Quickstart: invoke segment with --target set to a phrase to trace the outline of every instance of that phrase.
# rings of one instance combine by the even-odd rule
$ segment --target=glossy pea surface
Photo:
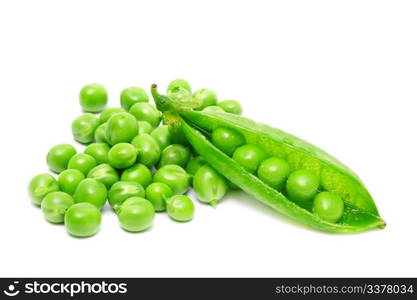
[[[100,227],[101,221],[101,213],[97,207],[89,203],[78,203],[73,205],[66,211],[64,220],[66,229],[69,234],[76,237],[88,237],[93,235],[97,233]]]
[[[76,150],[72,145],[68,144],[58,144],[60,145],[56,145],[49,150],[46,157],[47,163],[51,171],[56,172],[54,173],[59,173],[63,171],[67,168],[69,160],[78,152]]]
[[[53,192],[46,195],[42,201],[41,205],[41,209],[45,217],[49,222],[58,224],[64,222],[64,216],[69,207],[73,205],[74,201],[72,197],[68,194],[64,192],[58,191],[60,192]]]
[[[79,142],[83,144],[87,144],[93,142],[96,129],[99,124],[97,117],[93,114],[89,113],[85,113],[77,118],[73,121],[71,127],[74,139]]]
[[[186,222],[192,220],[194,213],[195,209],[194,204],[191,199],[187,196],[183,195],[177,195],[170,197],[166,202],[167,212],[168,214],[173,220],[181,222]]]
[[[168,125],[163,125],[156,128],[151,132],[151,136],[157,141],[160,147],[161,151],[165,149],[167,147],[172,143],[170,132]]]
[[[32,178],[28,185],[28,192],[31,199],[34,204],[39,206],[41,204],[42,200],[47,194],[52,192],[59,191],[59,185],[56,179],[52,175],[48,174],[39,174]]]
[[[288,178],[286,184],[286,190],[291,200],[296,202],[300,202],[309,201],[313,199],[316,194],[319,187],[320,183],[319,177],[312,172],[308,170],[303,169],[299,169],[291,173]]]
[[[106,186],[107,189],[111,188],[111,186],[119,180],[119,175],[118,173],[113,167],[106,163],[97,166],[91,170],[90,171],[87,176],[89,178],[94,179],[102,183]]]
[[[209,106],[215,106],[217,103],[217,95],[213,90],[206,88],[201,88],[203,89],[198,89],[193,95],[194,98],[200,103],[201,103],[199,107],[196,108],[197,110],[201,110]]]
[[[108,161],[111,166],[115,168],[127,168],[133,165],[136,161],[138,152],[136,148],[132,144],[126,143],[121,143],[114,145],[110,150],[108,154]]]
[[[96,180],[91,178],[87,178],[80,182],[75,191],[73,196],[76,203],[82,203],[86,202],[94,205],[99,209],[103,207],[106,202],[107,196],[107,190],[104,184]]]
[[[136,103],[130,108],[129,113],[133,115],[138,121],[145,121],[149,123],[154,127],[158,126],[161,120],[161,113],[152,105],[148,103]]]
[[[101,112],[100,116],[99,117],[99,123],[101,124],[105,123],[114,115],[118,113],[125,112],[125,110],[119,107],[110,107],[112,108],[108,108]]]
[[[90,155],[84,153],[80,153],[75,155],[69,160],[68,167],[70,169],[75,169],[80,171],[85,175],[87,175],[90,170],[94,168],[97,164],[96,160]]]
[[[96,161],[97,164],[107,163],[108,161],[108,153],[110,149],[110,147],[105,143],[93,143],[86,147],[84,151],[84,153],[89,155],[93,157]]]
[[[259,178],[267,184],[276,189],[280,190],[283,188],[285,181],[291,170],[290,165],[284,160],[276,157],[272,157],[262,161],[258,168],[257,173]]]
[[[138,134],[140,134],[145,133],[150,134],[154,128],[153,127],[149,122],[145,121],[138,121]]]
[[[175,93],[182,89],[186,89],[190,94],[192,91],[191,85],[185,80],[183,79],[176,79],[172,81],[171,81],[168,86],[167,89],[167,93]]]
[[[191,175],[195,175],[199,168],[206,164],[206,162],[203,157],[199,156],[197,156],[193,158],[187,163],[186,169],[187,173]]]
[[[162,151],[160,159],[158,166],[161,167],[165,165],[178,165],[182,167],[185,167],[189,160],[191,156],[191,152],[190,152],[189,148],[179,144],[172,144],[167,147]]]
[[[344,203],[340,196],[333,193],[327,192],[321,192],[315,196],[313,203],[312,211],[321,218],[329,222],[335,223],[340,220],[344,212]]]
[[[183,194],[188,190],[190,182],[190,176],[184,169],[177,165],[165,165],[159,169],[154,175],[154,182],[159,182],[164,183],[170,187],[175,194]]]
[[[147,166],[151,166],[156,164],[160,158],[161,152],[160,147],[158,143],[155,138],[148,134],[142,133],[137,136],[133,139],[131,143],[138,151],[139,159],[141,163]]]
[[[239,102],[235,100],[225,100],[218,103],[217,106],[221,107],[224,111],[230,113],[238,115],[241,115],[242,113],[242,108],[240,102]]]
[[[193,178],[193,187],[199,201],[204,203],[208,203],[215,207],[218,201],[222,199],[226,193],[228,186],[226,181],[224,177],[219,174],[218,172],[208,165],[203,165],[205,166],[200,167],[196,173]]]
[[[232,129],[223,127],[219,127],[212,132],[212,137],[211,139],[213,144],[219,149],[225,153],[229,156],[232,156],[236,149],[241,146],[245,144],[245,139],[243,135],[237,131]]]
[[[122,175],[121,176],[121,181],[126,181],[139,183],[140,184],[145,188],[152,183],[153,176],[151,171],[146,165],[142,164],[136,164],[131,167],[123,171]]]
[[[138,131],[138,125],[137,121],[134,116],[128,113],[124,112],[113,115],[107,122],[106,129],[106,139],[110,145],[114,145],[120,143],[129,142],[137,135]]]
[[[85,175],[80,171],[76,169],[67,169],[59,174],[58,181],[59,186],[60,190],[70,195],[73,195],[80,182],[85,179]]]
[[[167,210],[166,209],[166,200],[172,196],[173,196],[173,192],[171,188],[167,185],[163,183],[157,182],[151,184],[145,189],[146,199],[147,199],[151,202],[154,207],[155,211],[159,212]]]
[[[130,87],[123,89],[120,95],[120,103],[123,108],[127,111],[136,103],[146,102],[150,101],[148,95],[144,89],[140,87],[132,86],[134,87]]]
[[[246,144],[237,148],[232,157],[235,161],[245,168],[249,173],[255,173],[258,167],[262,160],[266,159],[266,154],[263,149],[253,144]]]
[[[98,143],[104,143],[108,144],[108,141],[106,135],[106,131],[107,123],[102,123],[104,124],[100,124],[95,130],[94,135],[94,141]]]
[[[96,113],[102,111],[107,104],[108,98],[107,92],[105,88],[101,85],[96,83],[92,83],[87,85],[82,88],[80,92],[79,97],[80,104],[84,111],[89,112]]]
[[[117,209],[117,213],[118,217],[121,227],[127,231],[132,232],[138,232],[143,231],[147,229],[152,225],[155,215],[155,211],[153,206],[151,202],[141,197],[131,197],[122,203]]]
[[[115,209],[121,205],[126,199],[133,197],[144,197],[145,193],[144,189],[140,184],[135,182],[131,182],[119,181],[113,185],[109,191],[108,198],[110,205]]]

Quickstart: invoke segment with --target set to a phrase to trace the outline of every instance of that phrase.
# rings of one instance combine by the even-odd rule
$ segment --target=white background
[[[416,218],[417,212],[416,186],[417,128],[416,114],[417,88],[417,6],[415,1],[77,1],[15,1],[0,1],[0,128],[1,132],[0,276],[331,276],[417,276]],[[356,171],[367,185],[388,225],[387,229],[354,235],[332,235],[312,231],[286,222],[276,213],[250,197],[238,193],[230,194],[216,209],[197,203],[195,219],[189,223],[175,223],[164,214],[158,214],[151,230],[138,234],[130,234],[120,229],[116,216],[108,209],[104,213],[101,231],[91,239],[75,239],[67,235],[63,226],[54,226],[45,221],[39,209],[30,204],[25,187],[32,176],[46,171],[45,154],[56,143],[72,142],[69,123],[79,114],[78,91],[87,82],[100,82],[108,88],[111,106],[117,105],[120,89],[133,85],[148,87],[155,81],[163,88],[176,77],[187,78],[195,88],[208,87],[217,91],[220,99],[235,98],[242,102],[246,116],[293,133],[325,149]]]

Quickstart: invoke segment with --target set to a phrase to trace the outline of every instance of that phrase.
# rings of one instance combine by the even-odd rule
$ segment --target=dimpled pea
[[[72,126],[71,126],[74,139],[79,142],[83,144],[87,144],[93,142],[94,140],[95,131],[98,126],[99,125],[98,120],[94,114],[89,113],[85,113],[77,118],[72,122]]]
[[[101,221],[101,213],[97,207],[89,203],[78,203],[73,205],[66,211],[64,219],[67,232],[71,235],[77,237],[86,237],[91,236],[97,233],[100,227]]]
[[[189,161],[186,167],[186,169],[187,173],[191,175],[195,175],[199,168],[206,164],[206,162],[203,157],[199,156],[196,156]]]
[[[243,135],[235,130],[229,128],[219,127],[213,131],[212,136],[212,143],[218,148],[229,156],[233,155],[237,148],[245,144],[245,139]]]
[[[145,121],[138,121],[138,134],[146,133],[149,134],[152,132],[153,128],[151,124],[149,122]]]
[[[56,179],[52,175],[48,174],[39,174],[31,179],[28,186],[28,192],[31,199],[34,204],[38,206],[40,205],[42,200],[47,194],[52,192],[59,191],[59,185]]]
[[[186,80],[182,79],[176,79],[172,81],[171,81],[168,86],[167,89],[167,93],[174,93],[180,90],[180,89],[184,89],[188,91],[190,94],[192,91],[191,86]]]
[[[146,92],[143,88],[139,87],[129,87],[124,89],[123,89],[120,95],[120,103],[123,108],[127,111],[136,103],[147,102],[149,101],[149,98]]]
[[[237,148],[232,157],[235,161],[245,168],[249,173],[255,173],[261,161],[266,158],[266,153],[259,147],[255,145],[251,144],[246,144]]]
[[[80,104],[84,111],[89,112],[96,113],[102,111],[107,104],[108,98],[107,92],[105,88],[101,85],[96,83],[92,83],[87,85],[82,88],[80,92],[79,97]]]
[[[167,199],[166,203],[167,211],[168,214],[173,220],[181,222],[186,222],[192,220],[192,219],[194,215],[194,209],[195,211],[194,205],[191,199],[188,197],[184,195],[175,195],[168,199]]]
[[[199,89],[194,93],[193,97],[202,104],[197,108],[195,109],[200,110],[201,110],[209,106],[213,106],[217,104],[217,96],[215,92],[211,90],[206,88],[201,88],[203,89]]]
[[[108,120],[106,128],[106,138],[109,144],[113,145],[124,142],[129,142],[137,135],[138,131],[138,125],[137,121],[134,116],[126,112],[122,112],[124,113],[119,113],[114,115]]]
[[[80,171],[85,175],[87,175],[90,170],[94,168],[97,164],[96,160],[90,155],[84,153],[80,153],[73,156],[70,160],[68,164],[68,168],[71,169],[75,169]]]
[[[80,182],[74,194],[74,202],[79,203],[86,202],[94,205],[98,208],[102,208],[106,202],[107,196],[107,190],[104,184],[94,179],[88,178]]]
[[[217,106],[221,107],[224,111],[230,113],[238,115],[241,115],[242,113],[242,109],[241,105],[238,101],[234,100],[225,100],[218,103]]]
[[[127,199],[133,197],[144,197],[145,193],[144,189],[140,184],[135,182],[131,182],[119,181],[112,186],[109,192],[108,199],[110,204],[115,210]]]
[[[204,112],[215,113],[221,112],[225,112],[222,107],[216,106],[209,106],[205,107],[202,111]]]
[[[108,139],[107,141],[106,133],[107,123],[102,123],[104,124],[99,125],[96,129],[94,133],[94,138],[95,142],[101,143],[105,143],[108,144]]]
[[[161,152],[160,147],[157,141],[149,134],[144,133],[137,136],[132,140],[132,144],[137,150],[140,158],[140,162],[147,166],[151,166],[156,164],[160,158]]]
[[[167,147],[172,143],[170,133],[169,127],[168,125],[164,125],[156,128],[152,131],[151,135],[158,143],[160,147],[161,151],[165,149]]]
[[[51,148],[48,152],[46,160],[48,165],[50,169],[51,170],[56,173],[59,173],[63,171],[67,168],[69,160],[76,154],[76,150],[72,145],[66,144],[60,144]]]
[[[158,164],[159,168],[165,165],[178,165],[182,167],[185,167],[188,162],[190,158],[191,154],[190,150],[186,147],[182,145],[178,144],[174,144],[169,146],[162,151],[160,160]]]
[[[129,113],[133,115],[138,121],[146,121],[150,123],[153,127],[157,127],[159,124],[161,120],[161,115],[159,111],[152,105],[148,103],[136,103],[130,108]]]
[[[121,143],[114,145],[110,150],[108,154],[108,160],[110,165],[115,168],[127,168],[131,166],[136,162],[137,156],[137,149],[132,144],[126,143]]]
[[[145,188],[152,183],[152,173],[150,169],[146,166],[143,164],[135,164],[135,165],[123,171],[122,175],[121,176],[121,181],[134,182],[141,184],[144,188]]]
[[[94,168],[88,173],[87,177],[90,178],[94,179],[102,183],[109,189],[115,183],[119,180],[119,175],[117,171],[112,167],[108,164],[104,163],[99,165]]]
[[[143,231],[147,229],[152,225],[155,215],[154,207],[152,206],[151,202],[143,198],[139,197],[131,197],[122,203],[117,209],[117,213],[118,217],[121,227],[127,231],[132,232],[138,232]]]
[[[190,181],[190,176],[184,169],[177,165],[165,165],[159,169],[154,175],[154,182],[159,182],[167,184],[172,190],[176,194],[183,194],[188,190]]]
[[[259,178],[264,182],[274,188],[280,190],[282,189],[286,179],[289,174],[291,170],[290,165],[284,160],[276,157],[272,157],[262,161],[258,168],[257,173]]]
[[[204,203],[208,203],[213,206],[216,206],[218,201],[222,199],[227,191],[227,183],[224,177],[219,174],[218,172],[208,165],[204,165],[198,170],[193,178],[193,186],[194,190],[197,195],[198,200]]]
[[[340,220],[344,212],[344,203],[340,196],[333,193],[327,192],[321,192],[315,196],[313,203],[312,211],[321,218],[329,222],[335,223]]]
[[[167,210],[166,209],[166,200],[172,196],[173,196],[173,192],[171,188],[167,185],[163,183],[156,182],[151,184],[145,189],[146,199],[147,199],[153,204],[155,211],[159,212]]]
[[[125,110],[119,107],[111,107],[113,108],[108,108],[106,109],[100,114],[99,121],[100,124],[106,123],[112,116],[118,113],[125,112]]]
[[[75,169],[68,169],[62,172],[61,172],[58,178],[58,181],[60,190],[70,195],[73,195],[80,182],[85,179],[85,178],[84,174],[80,171]]]
[[[41,208],[43,213],[45,217],[49,222],[58,224],[64,222],[64,216],[69,207],[73,205],[74,201],[72,197],[68,194],[64,192],[52,192],[45,196],[41,204]]]
[[[319,177],[312,172],[308,170],[303,169],[299,169],[291,173],[288,178],[286,185],[286,189],[290,199],[296,202],[300,202],[309,201],[313,199],[316,194],[319,187],[320,183]]]
[[[93,143],[88,146],[84,151],[84,153],[89,155],[93,157],[96,160],[97,164],[107,163],[108,161],[108,153],[110,149],[110,147],[105,143]]]

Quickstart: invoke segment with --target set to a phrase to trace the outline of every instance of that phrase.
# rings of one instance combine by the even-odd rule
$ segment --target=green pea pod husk
[[[221,112],[204,112],[194,111],[187,107],[179,107],[167,101],[156,92],[156,86],[152,87],[155,102],[163,110],[169,110],[177,113],[181,121],[181,127],[186,138],[198,154],[202,156],[215,170],[241,189],[275,210],[295,221],[306,226],[322,231],[337,233],[356,233],[378,228],[383,228],[387,225],[380,216],[374,201],[359,177],[347,167],[324,151],[305,141],[285,132],[240,116]],[[214,146],[206,136],[218,127],[227,127],[242,133],[248,143],[257,145],[266,151],[269,155],[285,159],[290,165],[292,169],[308,169],[320,177],[322,189],[339,195],[344,200],[345,208],[342,218],[336,223],[327,222],[311,212],[301,207],[287,198],[284,194],[267,185],[254,175],[248,172],[231,158]]]
[[[214,207],[216,206],[218,202],[222,199],[227,191],[227,183],[225,179],[214,169],[208,165],[203,165],[205,166],[200,167],[196,173],[193,178],[193,188],[198,198],[201,202],[208,203]]]

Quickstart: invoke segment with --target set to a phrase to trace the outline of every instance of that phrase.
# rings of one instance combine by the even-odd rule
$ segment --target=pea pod
[[[240,116],[221,112],[201,112],[179,107],[171,103],[167,97],[158,94],[154,85],[151,92],[159,109],[163,111],[169,110],[177,112],[185,136],[196,152],[204,158],[214,169],[240,188],[254,197],[282,214],[307,226],[323,231],[338,233],[352,233],[365,231],[376,228],[385,228],[385,221],[380,217],[374,201],[359,177],[339,161],[322,150],[296,137],[285,132]],[[285,194],[271,187],[252,174],[248,172],[239,164],[212,144],[207,137],[218,127],[232,128],[243,135],[247,143],[259,146],[271,156],[285,159],[293,170],[300,169],[307,169],[319,176],[321,184],[320,188],[338,195],[343,199],[345,207],[342,217],[336,224],[326,221],[315,214],[287,198]]]

